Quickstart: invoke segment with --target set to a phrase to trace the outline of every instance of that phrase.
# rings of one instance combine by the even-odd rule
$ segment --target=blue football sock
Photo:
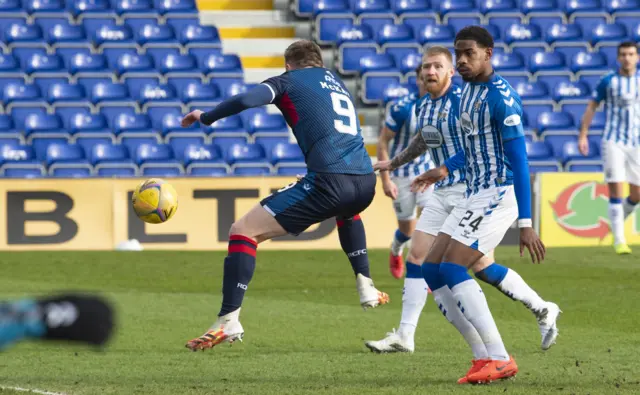
[[[346,219],[336,219],[341,247],[348,257],[355,275],[361,274],[367,278],[371,277],[370,272],[366,241],[366,235],[363,223],[359,215]]]
[[[255,270],[257,243],[250,238],[240,235],[231,235],[228,247],[228,255],[225,259],[224,263],[223,286],[223,298],[221,310],[218,315],[223,316],[232,312],[241,307],[246,290]]]

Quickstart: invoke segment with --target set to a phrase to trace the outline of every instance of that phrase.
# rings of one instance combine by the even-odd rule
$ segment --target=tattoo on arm
[[[395,169],[413,160],[419,156],[426,152],[427,148],[428,148],[424,140],[420,134],[417,134],[411,142],[409,146],[399,154],[392,159],[391,166]]]

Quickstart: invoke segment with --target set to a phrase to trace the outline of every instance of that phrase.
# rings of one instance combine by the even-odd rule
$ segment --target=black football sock
[[[35,299],[40,311],[41,319],[46,331],[39,337],[49,340],[66,340],[83,342],[93,345],[100,346],[105,344],[111,336],[114,328],[114,312],[109,302],[97,296],[74,294],[65,294],[57,296]]]
[[[355,275],[361,274],[366,277],[370,278],[370,271],[366,243],[366,236],[364,227],[360,215],[347,219],[336,219],[338,229],[339,239],[343,250],[349,259]]]
[[[228,247],[228,255],[225,259],[224,263],[223,286],[223,297],[222,306],[218,316],[222,316],[233,312],[241,307],[245,292],[252,277],[255,270],[257,243],[250,238],[240,235],[231,235]]]

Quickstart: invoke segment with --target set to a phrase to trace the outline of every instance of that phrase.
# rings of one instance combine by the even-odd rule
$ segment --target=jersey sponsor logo
[[[504,119],[504,125],[509,126],[516,126],[520,124],[521,122],[521,117],[517,114],[513,114]]]
[[[474,129],[472,120],[470,115],[466,112],[463,112],[460,118],[460,124],[462,129],[465,134],[470,135],[474,134]]]
[[[442,133],[435,127],[431,125],[426,125],[421,129],[421,134],[426,144],[430,148],[436,148],[441,147],[444,141]]]
[[[246,291],[248,287],[246,284],[238,283],[237,284],[237,288],[240,288]]]

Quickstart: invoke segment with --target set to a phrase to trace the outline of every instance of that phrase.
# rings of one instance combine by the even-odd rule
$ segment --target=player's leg
[[[114,326],[114,312],[109,302],[97,296],[76,294],[64,294],[55,296],[42,298],[30,298],[13,301],[4,301],[0,303],[0,350],[4,350],[16,343],[25,340],[47,340],[80,342],[98,346],[104,345],[111,337]]]
[[[629,190],[630,192],[628,197],[624,200],[623,207],[623,213],[625,219],[631,215],[635,210],[638,206],[638,202],[640,202],[640,181],[638,184],[630,183],[629,186]]]
[[[403,257],[404,248],[410,241],[416,225],[415,216],[415,194],[410,191],[410,183],[411,179],[407,177],[394,177],[393,180],[397,187],[398,191],[398,196],[393,202],[394,209],[397,218],[398,226],[394,234],[389,257],[389,265],[391,274],[395,277],[399,279],[403,277],[405,271],[405,267]]]
[[[608,211],[614,242],[614,248],[617,254],[626,254],[631,252],[627,245],[624,230],[624,225],[623,184],[627,179],[626,169],[627,169],[625,152],[620,145],[609,141],[602,141],[602,154],[605,171],[605,180],[608,185],[609,193],[609,206]]]
[[[640,148],[636,147],[627,147],[626,164],[626,170],[627,180],[629,184],[629,196],[623,201],[623,215],[624,219],[628,218],[635,210],[638,206],[638,202],[640,202]],[[629,248],[628,252],[631,252]]]
[[[482,191],[468,198],[466,206],[461,206],[453,210],[454,217],[461,220],[452,235],[440,267],[440,274],[451,290],[460,310],[476,329],[486,347],[490,361],[477,371],[466,376],[467,381],[471,383],[484,382],[514,376],[517,372],[517,365],[507,352],[482,290],[477,282],[472,279],[467,270],[483,256],[491,252],[500,242],[506,232],[516,219],[518,214],[517,205],[513,187],[497,189],[493,188]]]
[[[393,330],[386,335],[383,339],[376,341],[368,341],[364,344],[372,351],[381,353],[384,352],[413,352],[415,348],[414,337],[420,315],[426,302],[428,294],[428,287],[422,275],[421,266],[413,262],[423,262],[434,240],[434,236],[430,235],[419,229],[414,232],[413,242],[407,258],[402,301],[402,310],[400,324],[397,332]],[[420,222],[422,222],[425,215],[428,216],[426,209],[421,215]]]
[[[360,274],[370,279],[370,269],[367,249],[365,229],[360,214],[349,218],[337,217],[336,220],[341,247],[347,256],[351,264],[353,270],[356,277]]]
[[[541,346],[543,350],[547,350],[554,344],[558,334],[556,322],[561,311],[557,304],[543,300],[536,291],[532,289],[516,271],[494,262],[494,253],[492,251],[475,262],[471,268],[477,278],[493,286],[512,299],[519,301],[533,313],[537,320],[541,336]]]
[[[216,321],[205,334],[188,342],[185,346],[193,351],[208,349],[224,342],[232,343],[237,340],[241,340],[245,331],[239,321],[239,315],[245,293],[252,278],[255,270],[257,248],[258,244],[269,239],[287,234],[285,230],[268,210],[259,203],[231,226],[229,233],[228,253],[224,260],[222,295],[222,304]]]

